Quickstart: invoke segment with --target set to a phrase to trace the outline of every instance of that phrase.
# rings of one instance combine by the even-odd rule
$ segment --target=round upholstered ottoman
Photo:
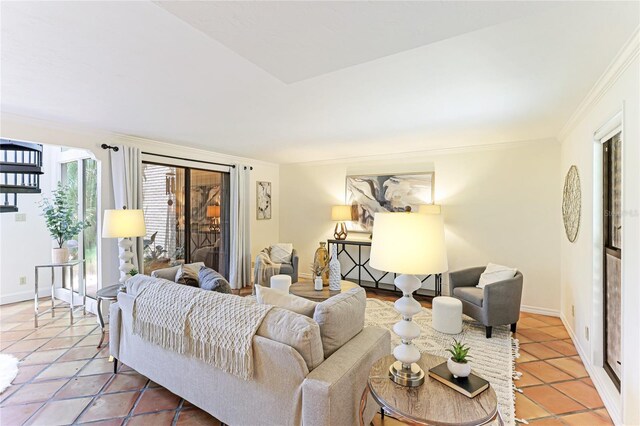
[[[432,302],[432,325],[434,329],[440,332],[450,334],[459,334],[462,330],[462,302],[455,298],[443,296],[439,296],[434,298]]]

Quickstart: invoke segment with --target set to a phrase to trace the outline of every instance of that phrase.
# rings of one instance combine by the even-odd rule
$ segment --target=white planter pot
[[[463,363],[454,362],[450,357],[447,361],[447,366],[449,370],[455,378],[464,377],[468,377],[471,372],[471,365],[469,362]]]
[[[69,256],[69,252],[68,248],[53,248],[52,251],[52,263],[57,264],[65,263],[68,262]]]
[[[323,281],[321,276],[318,276],[314,278],[314,289],[317,291],[321,291],[323,288]]]

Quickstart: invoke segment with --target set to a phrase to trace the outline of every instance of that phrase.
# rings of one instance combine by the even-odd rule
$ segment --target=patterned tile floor
[[[95,349],[101,335],[94,316],[79,317],[72,327],[63,310],[52,320],[47,313],[41,317],[38,330],[33,327],[32,302],[24,302],[0,307],[0,352],[13,354],[21,360],[20,371],[10,388],[0,395],[0,422],[1,426],[72,424],[121,425],[220,425],[219,421],[153,382],[125,366],[120,366],[118,375],[113,374],[113,364],[108,361],[108,348]],[[523,313],[517,335],[521,344],[521,353],[516,369],[524,374],[517,383],[524,393],[516,395],[516,416],[537,425],[588,425],[611,424],[609,417],[583,366],[565,329],[557,318]],[[375,426],[402,424],[388,417],[381,419],[379,415],[374,419]],[[396,296],[368,294],[386,300],[395,300]],[[429,302],[422,301],[423,306],[431,307]]]

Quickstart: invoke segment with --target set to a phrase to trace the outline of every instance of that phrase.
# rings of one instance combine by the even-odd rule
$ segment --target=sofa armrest
[[[303,425],[346,425],[359,424],[359,406],[362,394],[367,384],[369,372],[374,362],[390,353],[390,334],[388,330],[376,327],[365,327],[361,332],[335,352],[307,376],[302,385],[303,390],[302,407]],[[364,417],[365,423],[369,425],[378,407],[370,395]]]
[[[456,287],[464,287],[475,286],[479,283],[480,276],[486,268],[483,266],[478,267],[474,267],[461,270],[449,273],[449,289],[451,295],[453,295],[453,292]]]
[[[520,313],[521,300],[523,285],[523,276],[519,271],[513,278],[498,282],[485,285],[483,292],[483,310],[486,310],[487,314],[488,325],[512,324],[518,321]]]
[[[118,303],[111,303],[109,310],[109,349],[110,355],[118,359],[119,355],[122,316],[122,312]]]

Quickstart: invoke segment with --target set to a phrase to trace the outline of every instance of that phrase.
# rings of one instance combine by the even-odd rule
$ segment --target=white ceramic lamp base
[[[394,332],[401,338],[402,343],[394,348],[393,354],[397,361],[392,364],[389,369],[390,379],[396,383],[403,386],[414,387],[424,384],[425,372],[416,364],[420,359],[421,355],[418,349],[412,344],[412,340],[420,336],[420,328],[412,321],[412,317],[421,311],[421,305],[412,297],[412,293],[421,287],[421,282],[415,275],[399,275],[394,281],[395,286],[403,291],[403,296],[394,303],[394,307],[402,316],[402,320],[395,324],[393,328]]]

